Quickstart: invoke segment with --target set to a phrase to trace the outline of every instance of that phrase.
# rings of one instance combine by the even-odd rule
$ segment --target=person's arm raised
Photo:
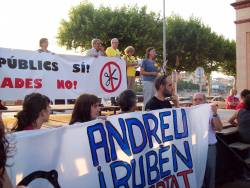
[[[220,118],[217,113],[217,106],[214,104],[212,104],[211,107],[211,109],[213,113],[212,124],[215,130],[217,131],[221,131],[223,127],[223,125]]]

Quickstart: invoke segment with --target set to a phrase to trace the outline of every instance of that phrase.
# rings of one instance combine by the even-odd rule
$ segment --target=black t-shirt
[[[161,101],[163,100],[160,100],[154,96],[147,102],[145,109],[146,110],[157,110],[167,108],[172,108],[172,107],[171,103],[167,100]]]
[[[242,141],[250,144],[250,110],[245,109],[241,109],[238,113],[238,119],[237,119],[238,121],[239,133],[241,137]]]

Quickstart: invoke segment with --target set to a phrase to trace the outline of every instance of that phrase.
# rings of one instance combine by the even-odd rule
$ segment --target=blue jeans
[[[143,87],[144,103],[144,110],[145,108],[145,107],[147,103],[154,95],[155,94],[154,83],[153,81],[143,81]]]

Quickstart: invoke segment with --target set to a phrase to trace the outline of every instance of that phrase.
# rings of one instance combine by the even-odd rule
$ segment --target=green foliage
[[[197,84],[192,83],[191,81],[187,82],[188,81],[179,80],[177,84],[177,87],[178,91],[187,90],[199,90],[199,85]]]
[[[231,40],[226,40],[224,46],[224,61],[222,65],[221,63],[221,68],[224,73],[228,75],[235,76],[236,76],[236,45],[235,41]]]
[[[91,47],[91,39],[96,38],[100,38],[103,42],[104,46],[106,47],[110,46],[110,40],[115,37],[119,39],[120,43],[119,46],[120,50],[124,50],[127,46],[132,45],[136,48],[136,55],[143,57],[145,53],[145,47],[154,46],[161,46],[161,38],[162,34],[159,32],[162,24],[158,24],[161,22],[159,16],[152,12],[147,13],[146,7],[138,8],[137,6],[131,7],[125,7],[117,8],[113,10],[108,7],[101,7],[98,9],[94,8],[93,5],[87,2],[84,2],[79,5],[71,9],[69,15],[69,21],[62,20],[60,27],[59,26],[58,39],[59,45],[64,46],[70,49],[73,48],[81,47],[83,50]]]
[[[158,56],[157,61],[162,64],[162,20],[159,15],[152,12],[148,13],[146,7],[139,8],[135,6],[117,8],[113,9],[106,7],[95,8],[91,3],[85,1],[76,6],[71,8],[68,20],[62,20],[58,32],[58,42],[60,46],[65,46],[69,49],[76,48],[80,48],[84,50],[91,47],[91,39],[98,38],[102,40],[105,48],[110,46],[110,39],[116,37],[120,40],[119,49],[123,51],[126,47],[131,45],[135,47],[136,51],[136,55],[142,58],[145,53],[145,49],[151,46],[156,47]],[[235,42],[228,40],[212,31],[210,27],[203,24],[201,20],[191,16],[187,21],[177,15],[171,15],[166,21],[166,35],[167,56],[168,62],[167,67],[168,71],[175,69],[179,72],[184,71],[192,72],[199,66],[204,68],[208,77],[212,71],[216,71],[220,69],[227,74],[231,75],[235,75],[236,70],[235,66],[236,62],[235,47]],[[177,55],[179,59],[179,64],[176,64]]]

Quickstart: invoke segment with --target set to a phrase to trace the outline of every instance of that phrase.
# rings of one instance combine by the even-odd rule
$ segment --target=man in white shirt
[[[221,131],[223,125],[217,113],[217,106],[213,104],[211,106],[211,114],[209,126],[208,131],[208,145],[209,143],[208,150],[207,159],[205,175],[202,188],[214,188],[215,186],[215,180],[216,160],[216,145],[217,141],[216,136],[216,131]],[[206,103],[206,96],[202,93],[195,93],[193,97],[193,105],[198,105]]]
[[[105,54],[103,50],[102,49],[102,41],[99,39],[93,39],[91,42],[92,48],[86,51],[86,56],[95,57],[104,56]]]

